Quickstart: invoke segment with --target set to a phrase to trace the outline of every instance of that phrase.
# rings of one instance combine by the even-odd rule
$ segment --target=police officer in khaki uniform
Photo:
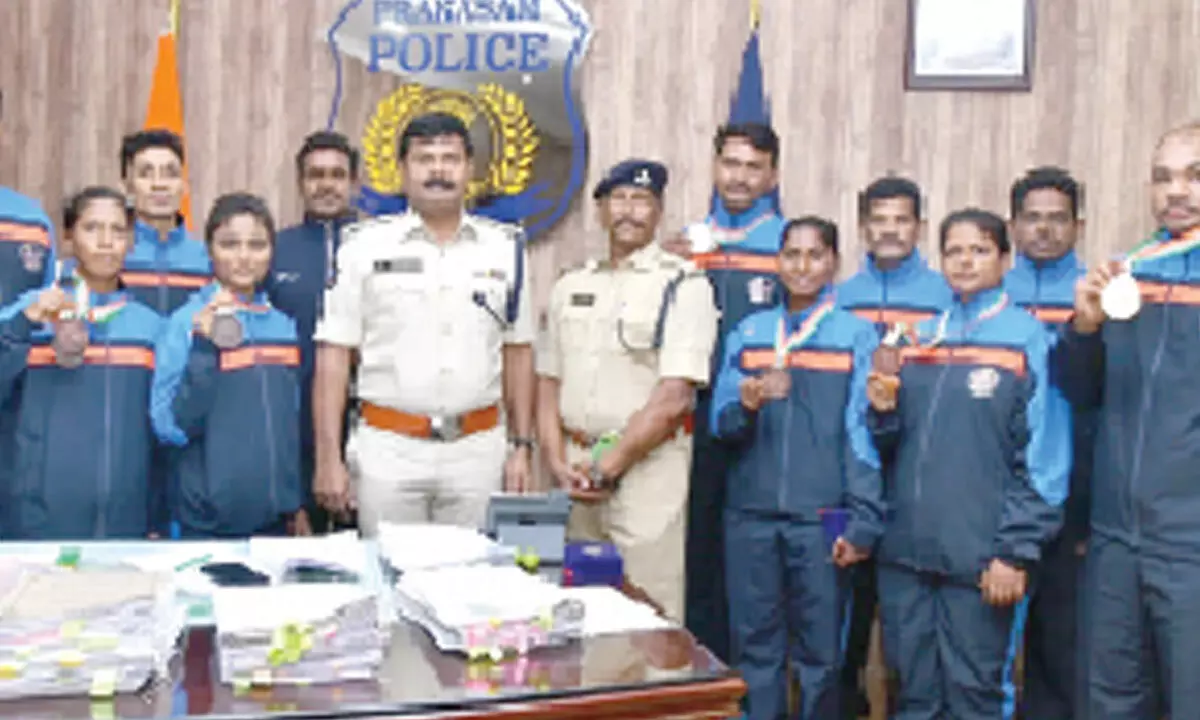
[[[625,574],[677,621],[682,619],[685,516],[692,442],[690,420],[696,389],[709,382],[709,361],[715,339],[717,316],[708,282],[688,261],[665,252],[653,239],[662,213],[662,193],[667,181],[667,168],[653,161],[629,160],[614,167],[595,189],[600,218],[610,237],[610,258],[564,274],[553,288],[545,328],[538,346],[538,434],[548,465],[559,485],[571,491],[575,499],[568,531],[572,538],[608,540],[616,544],[624,560]]]
[[[381,522],[433,522],[482,527],[490,495],[502,489],[521,491],[529,484],[534,381],[532,344],[534,333],[530,312],[524,239],[517,228],[465,214],[464,195],[471,173],[472,145],[465,125],[453,115],[434,113],[414,118],[400,136],[399,151],[410,212],[357,223],[344,230],[335,283],[326,293],[325,312],[314,333],[318,348],[314,385],[317,499],[334,512],[358,507],[360,527],[370,537]],[[358,389],[362,416],[350,436],[344,463],[339,448],[350,367],[354,353],[358,355]]]

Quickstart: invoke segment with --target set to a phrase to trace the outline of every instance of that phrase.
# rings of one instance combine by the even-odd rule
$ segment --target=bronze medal
[[[52,346],[54,350],[57,364],[61,367],[69,369],[79,368],[84,363],[88,340],[88,328],[86,322],[81,318],[72,316],[61,319],[56,323]]]
[[[893,346],[881,345],[874,352],[872,358],[872,369],[876,372],[886,375],[898,375],[901,368],[901,348]]]
[[[228,350],[236,348],[241,345],[244,339],[244,329],[234,310],[216,310],[211,327],[211,340],[216,347],[223,350]]]
[[[783,399],[787,397],[790,391],[791,385],[791,380],[790,371],[783,369],[773,369],[765,372],[763,376],[764,384],[764,393],[767,398],[777,400]]]

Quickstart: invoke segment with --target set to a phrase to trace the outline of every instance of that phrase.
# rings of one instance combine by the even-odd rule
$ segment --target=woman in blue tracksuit
[[[715,388],[711,424],[718,438],[731,446],[736,455],[726,491],[725,540],[733,663],[748,683],[746,707],[750,720],[771,720],[787,716],[787,668],[789,663],[801,682],[802,719],[839,719],[842,640],[847,598],[845,578],[834,564],[845,566],[867,558],[882,528],[879,463],[866,426],[866,379],[878,334],[870,323],[836,307],[831,286],[838,264],[837,227],[828,220],[807,216],[785,224],[779,259],[779,279],[786,291],[786,304],[749,315],[730,333]],[[849,526],[832,549],[822,526],[821,513],[846,507],[850,510]]]
[[[157,346],[158,359],[151,399],[151,418],[160,441],[179,448],[172,463],[171,480],[177,492],[170,515],[180,537],[245,537],[257,534],[285,534],[301,503],[299,456],[299,348],[294,322],[283,313],[271,307],[260,287],[269,270],[275,239],[274,221],[262,200],[249,194],[231,194],[218,198],[204,227],[216,282],[198,292],[172,315]]]
[[[89,187],[72,197],[66,205],[64,227],[73,247],[74,269],[70,277],[58,278],[46,289],[27,292],[0,311],[0,405],[8,404],[15,416],[15,428],[0,438],[0,460],[8,467],[0,484],[0,537],[6,539],[62,540],[66,539],[145,538],[149,529],[149,464],[153,438],[146,413],[154,362],[153,346],[162,325],[158,314],[126,293],[118,278],[132,241],[133,217],[123,194],[111,188]],[[73,333],[79,344],[68,354],[60,339]]]
[[[885,648],[890,665],[899,672],[900,692],[896,718],[911,720],[950,717],[960,720],[1011,717],[1013,707],[1009,678],[1015,646],[1019,644],[1028,576],[1060,524],[1060,505],[1066,494],[1071,454],[1069,410],[1061,396],[1050,391],[1047,364],[1050,341],[1045,326],[1010,301],[1002,286],[1010,251],[1004,220],[991,213],[970,208],[947,216],[939,230],[942,266],[955,296],[954,304],[936,319],[920,322],[900,349],[881,348],[867,389],[872,406],[868,418],[885,465],[889,522],[879,547],[879,595]]]

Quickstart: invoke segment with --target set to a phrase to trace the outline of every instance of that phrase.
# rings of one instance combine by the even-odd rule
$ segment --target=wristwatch
[[[519,449],[526,448],[532,451],[535,446],[535,441],[532,437],[514,436],[509,439],[510,446],[514,449]]]

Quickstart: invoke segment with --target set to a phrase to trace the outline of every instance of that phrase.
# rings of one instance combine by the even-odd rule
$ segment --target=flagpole
[[[169,30],[172,35],[178,36],[180,24],[181,4],[181,0],[170,0],[169,13]]]
[[[759,26],[761,15],[761,0],[750,0],[750,26],[752,30],[756,30]]]

